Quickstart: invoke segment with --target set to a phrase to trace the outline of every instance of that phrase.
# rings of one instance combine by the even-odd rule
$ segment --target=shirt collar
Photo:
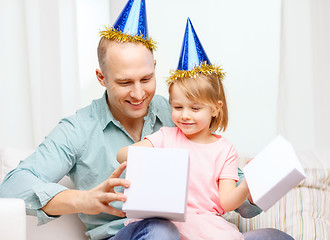
[[[112,114],[108,106],[107,101],[107,92],[105,91],[101,99],[95,100],[95,104],[98,106],[95,109],[97,115],[103,130],[107,127],[110,122],[112,122],[116,125],[117,125],[121,126],[120,122],[115,119]],[[153,98],[151,102],[149,105],[147,116],[144,117],[145,123],[144,125],[149,124],[147,125],[152,125],[149,127],[153,127],[155,123],[157,118],[158,118],[161,123],[164,123],[166,120],[164,114],[161,114],[161,113],[157,107],[155,102]]]

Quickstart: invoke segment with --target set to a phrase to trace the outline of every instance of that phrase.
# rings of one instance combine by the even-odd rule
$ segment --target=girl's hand
[[[253,157],[249,158],[246,162],[246,164],[250,163],[254,158],[255,157]]]

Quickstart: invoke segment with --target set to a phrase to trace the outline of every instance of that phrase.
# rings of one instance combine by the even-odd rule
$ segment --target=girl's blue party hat
[[[171,75],[166,82],[170,83],[180,78],[195,77],[199,74],[209,75],[213,74],[217,75],[220,79],[223,79],[224,75],[221,68],[212,64],[211,63],[199,39],[191,22],[190,18],[188,18],[186,26],[178,65],[177,70],[171,71]]]
[[[205,62],[210,65],[211,64],[207,55],[203,48],[203,47],[199,39],[191,22],[190,18],[187,19],[187,20],[184,37],[181,49],[181,52],[179,61],[177,69],[180,70],[184,70],[186,71],[191,70],[196,66],[200,65],[201,63]]]

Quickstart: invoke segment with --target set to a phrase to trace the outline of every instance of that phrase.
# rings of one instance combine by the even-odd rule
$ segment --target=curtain
[[[1,32],[0,43],[0,108],[1,112],[0,137],[0,147],[20,147],[29,148],[37,146],[59,121],[63,117],[74,114],[75,110],[87,104],[93,99],[101,96],[103,88],[99,87],[95,75],[95,70],[98,66],[96,50],[99,38],[98,33],[104,23],[109,22],[109,11],[103,11],[109,7],[106,0],[89,1],[85,0],[0,0],[0,28]]]
[[[330,71],[330,17],[329,13],[330,9],[330,1],[324,0],[283,0],[282,5],[281,46],[279,89],[278,118],[278,132],[292,142],[295,147],[300,150],[321,150],[330,149]]]

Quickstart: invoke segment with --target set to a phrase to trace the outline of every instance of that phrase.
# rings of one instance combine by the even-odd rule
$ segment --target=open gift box
[[[290,190],[299,184],[305,177],[305,172],[291,144],[281,136],[278,136],[248,164],[244,167],[243,171],[253,200],[255,204],[265,211],[269,209],[273,205]]]

